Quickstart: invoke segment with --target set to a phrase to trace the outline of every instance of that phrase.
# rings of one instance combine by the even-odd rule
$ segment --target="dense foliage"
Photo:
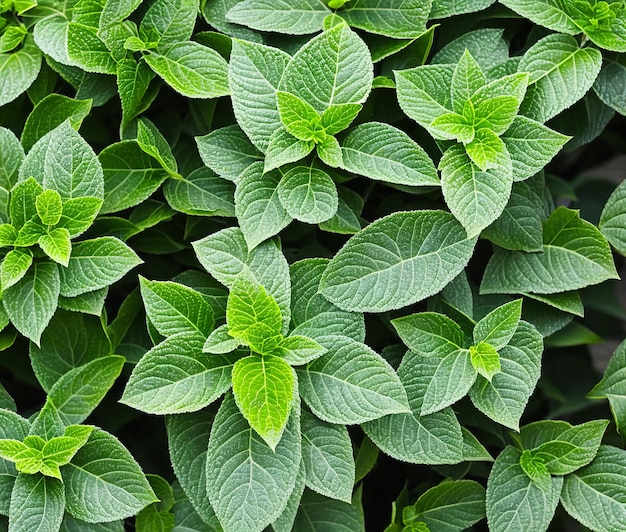
[[[618,269],[626,250],[626,2],[584,0],[151,0],[0,0],[0,493],[0,530],[27,531],[321,531],[453,532],[465,529],[536,532],[568,526],[608,532],[626,531],[626,361]],[[591,343],[616,351],[605,369]]]

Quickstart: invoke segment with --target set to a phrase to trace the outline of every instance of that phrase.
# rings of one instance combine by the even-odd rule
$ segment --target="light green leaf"
[[[551,487],[551,476],[541,456],[537,456],[532,452],[528,450],[524,450],[521,455],[519,462],[520,466],[526,475],[539,487],[545,491],[550,491]]]
[[[202,350],[204,353],[219,354],[223,354],[230,353],[242,344],[228,333],[228,325],[224,324],[213,330],[204,343]]]
[[[455,67],[450,88],[453,108],[456,113],[462,114],[466,102],[475,92],[486,84],[486,79],[479,65],[474,59],[469,51],[465,50]]]
[[[262,38],[258,32],[227,21],[226,15],[229,10],[242,0],[224,0],[220,2],[206,2],[201,7],[201,12],[203,17],[210,26],[230,37],[242,39],[253,42],[262,42]]]
[[[144,412],[158,414],[167,414],[191,412],[199,410],[214,401],[230,388],[232,366],[237,358],[217,354],[205,355],[202,351],[204,339],[191,333],[184,332],[169,337],[146,353],[136,365],[126,386],[121,402]]]
[[[95,428],[86,444],[81,448],[68,465],[63,467],[62,473],[66,489],[66,509],[75,517],[89,523],[108,522],[125,518],[134,515],[147,505],[157,501],[154,493],[139,466],[128,451],[115,437],[100,429]]]
[[[425,2],[420,0],[411,0],[407,2],[399,2],[392,0],[381,1],[377,0],[353,0],[346,4],[346,8],[337,13],[351,26],[373,33],[399,39],[412,39],[417,37],[425,31],[431,4],[430,0]]]
[[[206,476],[207,464],[206,460],[211,426],[215,415],[205,410],[195,413],[171,415],[165,417],[168,441],[169,453],[172,466],[177,478],[194,508],[206,523],[216,520],[215,513],[208,500]]]
[[[58,305],[60,309],[76,312],[88,314],[95,316],[101,316],[103,311],[105,300],[108,294],[108,287],[89,292],[73,297],[68,297],[60,296]]]
[[[37,242],[44,253],[54,261],[63,266],[68,267],[70,256],[72,248],[69,231],[64,228],[58,227],[48,231],[47,233],[39,237]]]
[[[273,0],[243,0],[234,5],[227,13],[226,17],[229,22],[242,25],[256,30],[276,32],[296,35],[316,33],[322,29],[324,18],[332,12],[322,0]]]
[[[326,530],[332,530],[338,532],[364,532],[365,530],[361,511],[354,505],[341,501],[330,499],[312,491],[305,490],[298,511],[294,525],[294,530],[305,532],[314,532]]]
[[[496,308],[480,320],[476,325],[473,332],[473,337],[475,345],[485,342],[492,346],[495,350],[500,350],[508,344],[516,331],[521,317],[522,303],[522,298],[517,300],[507,303]]]
[[[0,271],[0,285],[3,291],[20,281],[26,274],[33,261],[33,256],[29,249],[13,249],[8,252],[3,259]]]
[[[316,145],[316,152],[321,161],[333,168],[339,168],[343,166],[343,157],[340,145],[335,136],[327,135],[322,142]]]
[[[13,187],[10,192],[9,215],[12,226],[19,231],[27,222],[37,216],[36,205],[36,197],[43,192],[43,188],[32,176],[24,180],[18,181]]]
[[[445,357],[459,350],[464,345],[464,333],[458,324],[445,315],[432,312],[424,312],[393,319],[391,322],[403,342],[415,353],[423,357]]]
[[[71,297],[110,285],[122,277],[133,268],[142,262],[132,249],[115,237],[102,237],[80,242],[73,245],[72,253],[67,268],[60,269],[60,292],[63,296]]]
[[[425,491],[411,508],[411,522],[420,521],[426,524],[430,530],[439,530],[447,532],[467,529],[485,517],[485,489],[475,481],[469,480],[459,480],[453,481],[447,480]],[[405,508],[404,515],[408,513]]]
[[[346,337],[337,336],[331,345],[325,345],[329,350],[326,354],[302,368],[297,368],[301,396],[316,416],[325,421],[341,424],[350,424],[361,423],[393,413],[408,412],[406,393],[396,374],[386,361],[367,346]]]
[[[271,241],[265,241],[249,252],[240,228],[227,228],[193,243],[198,259],[202,265],[213,277],[226,286],[231,288],[236,278],[241,272],[250,271],[275,300],[279,307],[283,319],[282,334],[286,333],[290,318],[290,303],[291,293],[287,261],[275,243]]]
[[[294,396],[294,374],[290,366],[284,361],[276,357],[251,355],[236,362],[232,372],[232,381],[234,397],[238,407],[251,426],[274,451],[280,440],[288,420]]]
[[[154,77],[154,73],[144,60],[136,61],[131,57],[126,57],[117,63],[117,87],[122,109],[122,118],[121,127],[124,128],[141,112],[144,105],[150,83]],[[111,4],[108,1],[106,5]]]
[[[525,530],[529,532],[543,532],[547,530],[555,512],[563,482],[563,477],[553,477],[551,482],[545,490],[530,479],[519,464],[521,452],[514,447],[508,446],[500,453],[493,466],[488,478],[486,498],[486,511],[489,529],[495,532],[515,530]]]
[[[142,297],[146,310],[147,317],[160,333],[167,337],[178,333],[187,332],[194,333],[206,337],[212,332],[214,324],[214,314],[212,308],[200,292],[181,284],[169,281],[150,281],[140,276],[140,285]]]
[[[12,530],[58,530],[61,524],[65,508],[65,496],[63,483],[59,480],[41,475],[18,474],[11,495],[11,501],[9,515]]]
[[[198,13],[199,8],[197,0],[158,0],[152,3],[142,19],[141,25],[141,29],[149,35],[152,32],[157,35],[157,43],[160,49],[170,45],[180,43],[187,41],[191,38]]]
[[[496,349],[488,343],[482,342],[470,347],[469,352],[471,360],[471,363],[478,373],[490,382],[492,381],[493,376],[501,371],[500,358]]]
[[[462,226],[447,212],[427,211],[399,212],[377,220],[349,240],[332,260],[322,278],[320,290],[324,296],[344,310],[378,312],[399,308],[416,302],[438,292],[459,273],[469,259],[475,243],[475,239],[468,239]]]
[[[187,98],[200,98],[204,99],[215,98],[229,94],[228,79],[228,66],[225,60],[214,50],[193,41],[175,43],[158,51],[151,51],[143,57],[147,64],[175,90]]]
[[[577,41],[568,35],[552,34],[542,39],[532,46],[523,56],[518,68],[519,72],[528,72],[530,75],[528,92],[521,107],[521,113],[532,119],[543,123],[581,99],[592,86],[601,68],[602,56],[598,50],[592,47],[580,48]]]
[[[49,94],[37,103],[27,119],[21,135],[21,142],[27,152],[40,138],[61,124],[68,118],[73,128],[78,129],[84,119],[89,113],[92,106],[91,101],[87,100],[77,100],[58,94]]]
[[[456,140],[466,145],[474,140],[476,132],[473,125],[474,120],[471,102],[467,102],[472,110],[472,115],[468,118],[462,115],[455,113],[449,113],[441,115],[434,119],[428,126],[429,131],[435,138],[447,140]]]
[[[508,7],[523,17],[528,19],[540,25],[561,33],[573,35],[580,33],[580,28],[576,25],[567,12],[567,2],[564,0],[541,0],[537,1],[529,0],[501,0],[501,3]]]
[[[45,190],[37,196],[35,202],[37,213],[42,223],[46,225],[56,225],[60,220],[63,208],[61,197],[56,190]]]
[[[622,342],[616,349],[609,362],[602,379],[588,394],[588,398],[596,399],[608,398],[615,421],[618,429],[621,433],[626,425],[626,401],[623,399],[626,394],[626,343]]]
[[[38,345],[43,331],[47,326],[57,307],[60,286],[59,275],[59,269],[55,263],[46,261],[35,261],[24,276],[15,284],[5,290],[2,296],[2,303],[11,321],[18,331]]]
[[[332,179],[326,172],[312,167],[296,166],[285,173],[279,183],[277,190],[280,201],[289,215],[298,220],[308,223],[320,223],[329,219],[336,213],[338,204],[338,196],[336,187]]]
[[[596,227],[579,217],[578,211],[559,206],[543,224],[543,236],[544,244],[542,253],[531,253],[497,250],[487,265],[481,286],[481,293],[519,293],[530,292],[548,294],[574,290],[617,277],[609,245]],[[525,271],[523,278],[519,276],[518,271]],[[552,267],[558,263],[558,272]]]
[[[292,366],[302,365],[318,358],[327,352],[327,349],[312,339],[298,334],[293,334],[288,337],[283,338],[275,349],[273,355],[278,356]]]
[[[514,180],[518,182],[534,175],[547,165],[568,141],[570,137],[561,134],[529,118],[517,115],[508,129],[501,137],[511,158]]]
[[[253,163],[260,160],[262,156],[261,152],[252,145],[241,128],[237,124],[217,129],[206,135],[195,138],[201,158],[207,166],[222,178],[237,182],[243,171]]]
[[[592,530],[602,532],[621,532],[626,530],[624,524],[626,517],[626,490],[621,480],[626,472],[626,454],[624,450],[609,446],[601,446],[593,462],[585,467],[565,477],[560,500],[567,512],[585,526]]]
[[[343,104],[358,104],[364,102],[370,91],[373,78],[373,67],[369,51],[364,43],[347,25],[342,24],[324,32],[307,42],[293,57],[286,66],[280,84],[280,90],[291,93],[311,105],[318,113],[322,113],[332,105]]]
[[[159,163],[153,158],[143,152],[135,140],[125,140],[106,147],[98,156],[104,172],[104,203],[101,210],[102,214],[116,212],[139,204],[152,194],[168,176]]]
[[[313,140],[317,143],[322,142],[327,136],[321,123],[321,118],[317,111],[310,105],[298,97],[287,92],[277,91],[276,95],[279,114],[282,122],[288,133],[300,140],[307,141]]]
[[[550,474],[555,475],[567,475],[590,463],[596,455],[609,422],[605,420],[595,420],[573,426],[564,421],[545,420],[526,425],[520,429],[520,441],[523,448],[531,450],[533,455],[541,460]]]
[[[19,50],[9,53],[0,53],[0,105],[4,105],[14,100],[28,89],[37,77],[41,64],[41,53],[30,37],[26,37],[24,46]]]
[[[313,140],[305,141],[298,139],[289,133],[281,126],[274,131],[270,137],[267,147],[264,168],[264,172],[268,172],[279,167],[289,163],[298,161],[306,156],[313,150],[315,143]]]
[[[294,408],[281,439],[273,451],[254,431],[240,412],[232,396],[228,394],[217,413],[210,436],[207,458],[207,489],[210,501],[223,527],[227,530],[261,531],[282,513],[294,488],[301,459],[300,426],[299,412]]]
[[[329,232],[352,235],[355,234],[362,228],[359,216],[363,208],[363,199],[359,194],[344,186],[338,185],[338,204],[337,213],[328,221],[319,224],[320,229]]]
[[[374,179],[397,184],[413,186],[439,186],[439,181],[435,167],[432,161],[425,151],[404,132],[389,125],[377,122],[370,122],[353,128],[343,142],[341,148],[343,159],[343,169]]]
[[[181,177],[178,173],[178,168],[176,160],[167,141],[152,122],[145,118],[140,118],[137,122],[137,136],[136,141],[140,148],[146,153],[158,161],[165,171],[173,177],[177,178]]]
[[[543,350],[543,339],[541,335],[533,326],[526,322],[520,321],[516,331],[507,346],[498,351],[500,366],[500,372],[494,375],[490,381],[480,375],[469,393],[470,398],[476,407],[486,415],[495,421],[514,430],[518,430],[520,418],[540,376],[541,357]]]
[[[95,154],[89,145],[72,127],[68,119],[38,140],[27,155],[20,169],[20,179],[26,179],[33,175],[45,189],[56,190],[64,201],[73,198],[86,196],[99,198],[103,198],[104,182],[102,168]]]
[[[117,66],[109,50],[98,34],[97,28],[71,21],[67,27],[67,56],[72,65],[75,65],[87,72],[105,74],[117,74]]]
[[[263,163],[255,162],[250,165],[240,174],[235,191],[235,211],[242,231],[249,249],[253,249],[262,242],[277,234],[289,224],[293,219],[285,209],[279,198],[278,187],[281,177],[280,172],[274,170],[263,174]]]
[[[168,203],[175,210],[186,214],[198,216],[214,216],[235,217],[234,187],[231,183],[214,175],[212,171],[207,168],[198,168],[182,179],[171,179],[166,182],[163,192]]]
[[[270,137],[282,123],[279,115],[275,94],[280,82],[285,67],[291,58],[288,54],[278,49],[245,41],[234,40],[229,65],[229,83],[234,114],[240,127],[259,150],[265,152],[268,146]]]
[[[510,156],[502,140],[492,131],[486,128],[482,128],[477,130],[474,135],[472,141],[465,145],[466,152],[472,162],[484,172],[493,169],[505,175],[512,172],[508,169],[513,166],[510,160]],[[440,164],[440,171],[444,172],[444,166]]]
[[[342,104],[332,105],[324,111],[321,117],[321,123],[327,135],[334,135],[342,131],[348,127],[356,117],[362,108],[361,104],[348,103],[346,104]]]

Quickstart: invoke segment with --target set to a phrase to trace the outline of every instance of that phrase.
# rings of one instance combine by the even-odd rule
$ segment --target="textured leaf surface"
[[[253,430],[238,409],[232,395],[227,395],[216,416],[210,436],[207,459],[207,489],[210,501],[223,527],[227,530],[240,530],[261,531],[282,513],[294,488],[302,454],[301,450],[298,412],[292,412],[281,440],[273,451]]]
[[[463,347],[464,339],[464,333],[458,324],[445,315],[432,312],[423,312],[395,319],[391,322],[404,343],[415,353],[423,357],[444,357]]]
[[[207,168],[198,168],[183,179],[171,179],[166,182],[163,192],[168,203],[173,209],[186,214],[200,216],[216,216],[235,217],[234,187],[231,183],[215,175]]]
[[[398,212],[375,221],[348,241],[331,261],[322,278],[320,290],[324,296],[344,310],[378,312],[399,308],[416,302],[438,292],[459,273],[471,256],[475,240],[468,238],[462,226],[449,214],[442,211],[415,211],[411,212]]]
[[[337,212],[338,202],[338,194],[335,184],[330,176],[325,172],[316,168],[301,166],[297,166],[285,172],[277,188],[278,198],[289,215],[297,220],[312,224],[319,223],[329,220]]]
[[[403,1],[391,0],[355,0],[347,4],[347,8],[339,12],[340,16],[347,21],[350,26],[365,30],[369,32],[399,39],[411,39],[417,37],[425,31],[431,4],[430,0],[425,2],[420,0]]]
[[[294,529],[299,531],[312,532],[327,530],[332,530],[338,532],[361,532],[365,531],[362,515],[358,508],[353,505],[340,501],[330,499],[311,491],[305,491],[300,504],[294,525]]]
[[[622,255],[626,255],[626,182],[622,182],[613,192],[604,206],[598,226],[605,237]]]
[[[11,501],[9,515],[12,530],[28,530],[45,532],[59,529],[65,508],[65,497],[63,483],[59,480],[41,475],[19,474],[11,493]]]

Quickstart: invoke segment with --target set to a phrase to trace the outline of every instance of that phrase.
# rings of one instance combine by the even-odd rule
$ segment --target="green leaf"
[[[252,143],[262,152],[266,152],[270,137],[282,124],[277,107],[276,93],[285,67],[291,58],[288,54],[278,49],[250,42],[234,40],[229,65],[229,82],[234,113],[239,125],[249,138]]]
[[[464,333],[458,324],[445,315],[432,312],[424,312],[393,319],[391,322],[403,342],[415,353],[423,357],[445,357],[459,350],[464,345]]]
[[[482,128],[477,130],[471,141],[465,145],[465,150],[472,162],[484,172],[490,169],[494,169],[504,176],[508,176],[510,172],[509,167],[511,167],[510,156],[502,140],[492,131],[486,128]],[[440,168],[443,178],[444,166],[440,164]],[[456,163],[458,165],[463,163]]]
[[[622,342],[616,349],[608,364],[602,379],[588,394],[588,398],[597,399],[608,398],[616,424],[619,431],[623,432],[626,421],[626,403],[624,399],[626,392],[625,386],[626,376],[626,343]]]
[[[362,104],[347,103],[349,104],[342,104],[332,105],[324,111],[321,117],[321,123],[327,135],[334,135],[342,131],[348,127],[360,112],[362,108]]]
[[[149,35],[152,33],[157,35],[157,43],[160,49],[169,45],[187,41],[191,38],[198,13],[198,0],[159,0],[151,4],[150,8],[146,12],[141,23],[141,30]]]
[[[207,489],[210,501],[223,527],[227,530],[261,531],[282,513],[294,488],[301,459],[301,449],[299,425],[299,413],[294,408],[281,439],[273,451],[250,426],[239,410],[232,396],[228,394],[217,413],[210,436],[207,458]]]
[[[624,221],[626,218],[626,185],[622,182],[613,192],[604,205],[598,226],[602,233],[615,249],[617,249],[622,255],[626,255],[626,231],[624,231]]]
[[[533,455],[541,460],[550,474],[555,475],[567,475],[590,463],[596,455],[600,446],[602,438],[609,422],[605,420],[596,420],[573,426],[566,422],[560,421],[545,420],[529,424],[523,427],[520,432],[520,442],[524,449],[531,450]]]
[[[372,122],[359,125],[352,129],[341,145],[343,160],[343,169],[374,179],[397,184],[413,186],[439,186],[439,181],[434,164],[426,152],[405,133],[387,124],[376,122]]]
[[[140,118],[137,122],[137,143],[144,152],[158,161],[165,171],[173,177],[177,178],[181,177],[178,173],[178,166],[167,141],[152,122],[144,118]]]
[[[235,217],[235,211],[234,188],[232,184],[219,177],[215,176],[208,168],[198,168],[182,179],[171,179],[167,181],[163,191],[168,204],[175,210],[186,214],[200,216],[216,216]]]
[[[350,502],[355,478],[355,464],[352,452],[352,445],[346,428],[340,425],[333,425],[319,420],[305,411],[302,415],[302,446],[303,460],[306,470],[306,486],[329,498]]]
[[[234,397],[238,407],[250,425],[274,451],[280,440],[288,420],[294,395],[294,374],[290,366],[284,361],[276,357],[251,355],[236,362],[232,372],[232,381]]]
[[[266,241],[249,251],[240,228],[227,228],[193,243],[198,259],[202,265],[213,277],[230,289],[238,275],[245,271],[250,271],[274,299],[279,306],[283,321],[282,328],[283,335],[287,330],[290,318],[290,303],[291,295],[288,266],[285,257],[273,241]]]
[[[568,35],[554,34],[545,37],[531,47],[523,56],[518,67],[520,72],[528,72],[530,75],[528,92],[521,107],[521,113],[539,122],[545,122],[581,99],[592,86],[601,68],[602,56],[598,50],[590,47],[580,48],[577,41]]]
[[[267,147],[264,168],[264,172],[268,172],[286,164],[298,161],[308,155],[313,149],[315,145],[314,141],[306,141],[300,140],[289,133],[282,126],[271,134]]]
[[[182,95],[191,98],[216,98],[229,94],[228,79],[228,66],[225,60],[214,50],[193,41],[175,43],[165,48],[161,48],[157,51],[151,51],[143,57],[146,62],[165,82]]]
[[[593,86],[594,91],[601,101],[621,114],[626,116],[626,95],[623,90],[623,87],[626,82],[626,67],[623,61],[614,61],[604,58],[603,66]]]
[[[447,0],[433,0],[429,19],[441,19],[460,14],[469,13],[485,9],[495,2],[492,0],[466,0],[456,1],[452,3]]]
[[[61,124],[68,118],[73,128],[78,129],[84,119],[90,112],[92,105],[91,101],[87,100],[77,100],[58,94],[49,94],[37,103],[27,119],[21,135],[21,141],[25,151],[30,150],[37,140]]]
[[[331,261],[322,278],[320,290],[324,296],[344,310],[378,312],[396,309],[417,302],[439,291],[458,274],[470,258],[475,243],[475,239],[469,239],[461,225],[448,212],[429,211],[398,212],[377,220],[349,240]]]
[[[272,529],[276,532],[291,532],[293,529],[294,523],[305,488],[305,478],[306,474],[303,460],[301,460],[296,479],[295,486],[290,496],[284,511],[281,514],[272,524]]]
[[[493,376],[501,371],[500,358],[496,349],[488,343],[482,342],[470,347],[469,351],[471,359],[471,363],[478,373],[484,377],[487,381],[491,382]]]
[[[122,210],[139,204],[152,194],[168,176],[159,163],[143,151],[134,139],[108,145],[98,156],[104,172],[104,202],[101,213],[106,214]]]
[[[260,160],[262,156],[261,152],[254,146],[250,142],[241,128],[237,124],[217,129],[204,136],[195,137],[199,152],[204,164],[222,178],[238,182],[242,172],[252,164]]]
[[[275,349],[273,354],[280,357],[290,365],[295,366],[307,363],[318,358],[327,352],[327,349],[312,339],[301,335],[293,334],[286,338],[283,338]]]
[[[117,63],[117,87],[122,109],[122,116],[121,127],[124,128],[141,112],[142,108],[145,104],[145,100],[150,83],[154,77],[154,73],[145,61],[136,61],[130,57],[126,57]]]
[[[27,37],[24,45],[21,49],[8,53],[0,53],[0,105],[4,105],[14,100],[28,89],[37,77],[41,64],[41,54],[31,37]]]
[[[27,222],[37,215],[36,206],[36,197],[43,192],[43,188],[33,177],[19,181],[11,190],[10,194],[9,213],[12,226],[18,230],[22,228]]]
[[[411,508],[411,522],[419,521],[425,523],[430,530],[439,530],[447,532],[467,529],[485,517],[485,489],[475,481],[469,480],[458,480],[456,481],[445,481],[425,491]],[[406,508],[403,513],[407,513]]]
[[[3,259],[0,271],[0,285],[4,291],[18,282],[25,276],[33,261],[33,254],[27,249],[13,249],[8,252]]]
[[[377,0],[351,0],[343,10],[338,13],[350,26],[373,33],[399,39],[412,39],[417,37],[425,31],[431,5],[430,0],[425,2],[418,0],[412,0],[408,2],[397,2],[391,1],[381,2]]]
[[[195,333],[207,338],[213,329],[214,323],[214,315],[213,310],[201,293],[193,289],[178,283],[172,282],[150,281],[140,276],[140,285],[142,297],[146,310],[147,317],[160,333],[166,337],[183,332]]]
[[[501,0],[501,3],[508,7],[523,17],[528,19],[538,24],[558,32],[573,35],[580,33],[580,29],[574,22],[568,14],[566,10],[566,2],[563,0],[541,0],[537,1],[529,0]]]
[[[522,116],[517,116],[501,138],[512,159],[514,181],[520,181],[534,175],[547,165],[568,141],[570,137],[561,134],[529,118]]]
[[[11,501],[9,515],[12,530],[58,530],[61,524],[65,508],[65,496],[63,483],[59,480],[41,475],[18,474],[11,495]]]
[[[470,52],[466,49],[456,65],[452,78],[450,87],[452,100],[452,107],[456,113],[463,113],[465,103],[475,92],[486,84],[486,79],[478,63],[475,61]]]
[[[277,192],[281,203],[289,215],[298,220],[308,223],[320,223],[328,220],[337,212],[338,200],[338,195],[336,187],[331,177],[325,172],[316,168],[303,166],[296,166],[287,171],[283,176],[278,185]]]
[[[18,171],[24,157],[24,150],[21,145],[20,142],[12,131],[6,128],[0,127],[0,186],[9,191],[15,184],[18,178]]]
[[[102,168],[94,152],[87,142],[75,131],[68,120],[66,120],[35,143],[26,157],[20,169],[20,176],[23,180],[33,175],[45,189],[52,189],[59,193],[63,201],[73,198],[86,196],[99,198],[103,198],[104,182]]]
[[[216,519],[214,511],[209,502],[208,497],[206,477],[208,444],[211,427],[215,414],[205,411],[194,413],[165,416],[170,460],[177,479],[180,483],[194,508],[202,518],[203,521],[208,523]]]
[[[90,361],[69,371],[59,378],[49,390],[48,399],[56,406],[59,416],[66,425],[75,425],[83,422],[99,404],[120,374],[125,361],[124,357],[116,355],[109,355]]]
[[[365,532],[362,514],[356,506],[345,502],[326,498],[322,495],[306,490],[302,498],[298,511],[294,525],[294,530],[301,531],[321,531],[325,529],[340,532]]]
[[[204,353],[219,354],[225,354],[233,351],[242,344],[228,333],[228,325],[224,324],[213,330],[204,343],[202,350]]]
[[[20,333],[39,345],[42,332],[47,326],[57,307],[60,288],[59,270],[56,264],[48,261],[35,261],[23,277],[16,283],[5,290],[2,296],[2,303],[12,323]]]
[[[132,249],[115,237],[102,237],[80,242],[73,245],[72,253],[67,268],[60,269],[60,292],[62,296],[71,297],[107,286],[122,278],[127,272],[142,262]]]
[[[46,225],[55,225],[59,223],[62,214],[63,208],[61,197],[57,191],[53,190],[46,190],[37,196],[35,202],[37,213],[42,223]]]
[[[495,421],[514,430],[519,430],[519,420],[540,376],[541,357],[543,350],[543,339],[540,333],[531,325],[524,321],[520,321],[516,331],[507,346],[498,351],[500,366],[500,372],[494,375],[490,381],[479,375],[469,395],[476,408]]]
[[[624,450],[609,446],[600,446],[596,457],[591,464],[565,477],[560,500],[567,512],[585,526],[593,530],[604,532],[623,529],[622,524],[626,515],[626,491],[621,479],[626,472],[626,454]]]
[[[109,50],[98,34],[97,28],[78,23],[71,21],[67,27],[67,56],[71,63],[88,72],[106,74],[116,74],[117,71],[116,64]]]
[[[369,51],[364,42],[344,23],[330,29],[313,38],[300,48],[286,66],[280,84],[280,90],[293,94],[313,107],[318,113],[322,113],[332,105],[343,104],[356,104],[363,103],[370,92],[373,78],[373,67]]]
[[[473,124],[474,120],[473,111],[469,118],[456,113],[449,113],[441,115],[434,119],[428,126],[429,132],[436,138],[448,140],[456,140],[466,145],[473,141],[476,133]],[[468,102],[471,110],[471,102]]]
[[[519,293],[529,292],[543,294],[548,294],[574,290],[617,277],[609,245],[596,227],[579,217],[578,211],[559,206],[543,224],[543,253],[528,253],[512,251],[496,250],[486,267],[481,286],[481,293]],[[523,278],[518,275],[519,271],[525,271]],[[558,264],[558,274],[552,265]]]
[[[559,500],[559,496],[563,483],[563,477],[553,477],[550,483],[544,489],[528,477],[519,464],[521,452],[513,447],[508,446],[500,453],[493,466],[488,478],[486,498],[486,511],[489,529],[498,532],[508,530],[527,530],[531,532],[546,531],[552,519]]]
[[[94,317],[57,310],[48,327],[43,333],[39,347],[31,343],[29,350],[31,366],[41,386],[48,393],[55,383],[66,374],[79,367],[84,366],[98,359],[111,360],[106,356],[112,354],[110,345],[99,317]]]
[[[297,368],[301,396],[317,417],[330,423],[347,424],[361,423],[393,413],[408,412],[408,406],[406,393],[396,374],[386,361],[366,345],[338,335],[331,344],[325,345],[329,352],[302,368]]]
[[[509,57],[509,48],[507,42],[502,38],[503,30],[499,28],[481,28],[463,34],[447,44],[431,58],[431,64],[457,64],[467,49],[473,58],[484,72],[507,61]],[[447,0],[435,0],[431,14],[431,18],[443,18],[445,17],[432,16],[446,4],[448,4]],[[481,4],[492,4],[491,0],[484,0],[480,2],[466,0],[463,4],[467,7],[474,8],[479,8]],[[458,1],[455,6],[445,6],[452,10],[459,5]]]
[[[293,220],[281,203],[277,189],[281,178],[280,172],[274,170],[263,174],[263,162],[254,162],[241,172],[238,180],[235,193],[235,210],[238,221],[249,249],[253,249],[262,242],[277,234]]]
[[[508,344],[516,331],[521,317],[522,303],[522,298],[517,300],[501,305],[481,319],[476,325],[473,332],[473,338],[475,345],[485,342],[492,346],[495,350],[500,350]]]
[[[279,114],[282,122],[288,133],[300,140],[307,141],[313,140],[317,143],[322,142],[326,136],[320,115],[313,107],[303,100],[296,96],[287,92],[277,91],[276,95]]]
[[[215,354],[207,356],[201,351],[205,340],[196,334],[185,332],[171,336],[147,352],[136,365],[126,386],[121,402],[144,412],[158,414],[167,414],[191,412],[201,409],[214,401],[230,388],[232,367],[236,359],[232,356],[229,357]]]
[[[48,231],[47,233],[39,237],[37,242],[44,253],[54,261],[63,266],[68,267],[70,256],[72,248],[69,231],[64,228],[58,227]]]
[[[322,29],[324,18],[332,12],[322,0],[273,0],[243,0],[234,5],[227,13],[226,17],[229,22],[242,25],[256,30],[276,32],[297,35],[315,33]]]
[[[551,475],[546,467],[542,457],[528,450],[524,450],[521,455],[519,463],[520,466],[526,475],[539,487],[545,491],[549,491],[551,487]]]
[[[100,429],[95,428],[86,444],[81,448],[68,465],[63,467],[62,473],[66,489],[66,509],[74,517],[90,523],[109,522],[135,515],[144,507],[157,500],[154,493],[139,466],[128,451],[115,437]]]

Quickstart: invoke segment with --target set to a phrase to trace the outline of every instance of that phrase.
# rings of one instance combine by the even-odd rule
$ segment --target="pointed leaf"
[[[415,353],[423,357],[444,357],[459,350],[464,345],[464,333],[458,324],[445,315],[432,312],[423,312],[395,319],[391,322],[403,342]]]
[[[8,252],[3,259],[0,271],[0,285],[4,291],[18,282],[25,276],[33,261],[33,256],[29,249],[13,249]]]
[[[316,168],[303,166],[297,166],[287,171],[283,176],[278,185],[277,191],[280,201],[289,215],[298,220],[308,223],[320,223],[328,220],[337,212],[338,200],[338,194],[335,184],[330,176],[325,172]]]
[[[70,256],[72,248],[69,231],[64,228],[58,227],[48,231],[48,233],[39,237],[38,243],[43,252],[54,261],[63,266],[68,267]]]
[[[63,483],[59,480],[41,475],[18,474],[11,495],[11,501],[9,515],[12,530],[58,530],[61,524],[65,508],[65,497]]]
[[[498,351],[507,345],[517,330],[521,315],[522,305],[522,299],[518,299],[500,306],[488,314],[477,323],[474,329],[473,334],[474,343],[486,342],[492,346]]]

